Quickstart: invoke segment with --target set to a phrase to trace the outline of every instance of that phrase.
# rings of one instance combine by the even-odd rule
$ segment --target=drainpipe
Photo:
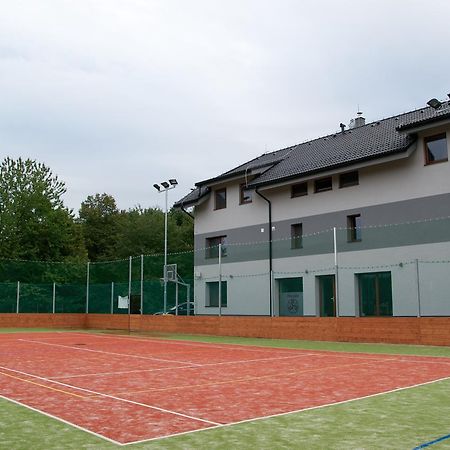
[[[269,199],[268,199],[257,190],[259,189],[255,189],[255,192],[263,199],[268,203],[269,219],[269,268],[270,276],[269,283],[270,290],[269,288],[270,294],[270,316],[272,317],[273,313],[272,309],[272,292],[273,264],[272,259],[273,261],[272,246],[272,205]]]

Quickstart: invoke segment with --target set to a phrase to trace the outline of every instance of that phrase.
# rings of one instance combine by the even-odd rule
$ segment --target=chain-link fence
[[[58,263],[0,260],[0,313],[34,312],[59,313],[152,314],[170,310],[177,304],[195,301],[195,314],[326,316],[450,316],[450,218],[444,218],[399,224],[364,227],[356,220],[347,228],[334,228],[307,234],[299,222],[283,228],[284,236],[274,230],[271,242],[262,227],[255,227],[252,241],[239,242],[237,230],[219,232],[215,235],[196,236],[195,251],[168,255],[168,264],[176,264],[180,285],[169,279],[165,306],[163,275],[164,255],[147,255],[131,257],[120,261],[81,263]],[[249,237],[246,229],[243,236]]]

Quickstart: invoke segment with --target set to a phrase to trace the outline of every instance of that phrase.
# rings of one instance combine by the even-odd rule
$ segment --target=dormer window
[[[214,209],[217,210],[226,208],[226,188],[222,188],[224,189],[219,189],[215,191],[215,205]]]
[[[332,190],[332,177],[327,177],[321,179],[315,180],[314,185],[314,191],[315,193],[324,192],[330,190]]]
[[[299,183],[292,185],[291,190],[291,198],[297,197],[304,196],[308,195],[308,186],[307,182],[301,182],[303,183]]]
[[[340,173],[339,180],[339,188],[342,188],[354,186],[359,184],[359,176],[358,171],[351,171],[353,172],[349,172],[341,174]]]
[[[448,161],[448,150],[446,137],[446,133],[442,133],[437,135],[432,136],[424,138],[425,158],[425,165]]]

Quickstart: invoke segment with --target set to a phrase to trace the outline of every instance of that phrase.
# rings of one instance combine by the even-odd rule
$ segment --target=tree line
[[[81,203],[78,215],[64,205],[63,196],[67,190],[66,185],[45,164],[29,159],[14,159],[7,157],[0,163],[0,258],[43,261],[79,262],[86,261],[107,261],[124,258],[133,255],[162,253],[164,249],[164,212],[159,208],[144,208],[137,206],[124,211],[119,209],[113,196],[106,193],[97,193],[90,195]],[[168,214],[168,251],[173,253],[191,250],[193,246],[193,219],[181,211],[172,209]]]

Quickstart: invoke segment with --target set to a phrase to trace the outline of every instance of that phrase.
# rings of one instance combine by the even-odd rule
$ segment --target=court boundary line
[[[152,357],[148,357],[123,353],[110,352],[101,350],[96,350],[87,348],[83,348],[61,344],[37,341],[29,339],[21,339],[17,339],[22,342],[26,342],[31,343],[58,347],[67,348],[80,351],[85,351],[104,354],[141,359],[157,361],[178,364],[190,364],[193,366],[199,366],[195,363],[191,363],[184,361],[169,360],[160,358]]]
[[[285,350],[287,352],[298,352],[302,355],[295,355],[277,358],[265,358],[267,361],[291,357],[309,356],[326,357],[332,355],[338,358],[362,359],[377,362],[383,362],[390,361],[395,362],[437,364],[445,364],[450,365],[450,357],[439,357],[427,355],[422,355],[418,358],[441,358],[448,361],[434,361],[417,360],[417,355],[393,354],[375,353],[343,352],[323,350],[318,351],[305,349],[295,349],[271,347],[266,347],[262,348],[251,345],[247,346],[244,344],[226,344],[192,343],[183,341],[158,339],[153,338],[145,339],[132,336],[126,336],[104,335],[93,333],[83,333],[75,332],[71,334],[75,334],[84,336],[91,335],[107,339],[112,338],[127,339],[136,341],[164,343],[167,342],[175,344],[199,347],[212,347],[222,349],[229,347],[235,350],[243,350],[261,352]],[[252,360],[242,360],[230,362],[223,362],[204,364],[195,363],[187,361],[168,360],[155,357],[148,357],[110,352],[71,346],[47,342],[36,341],[29,339],[19,339],[19,341],[35,343],[52,346],[59,346],[67,348],[109,354],[120,356],[128,356],[138,358],[178,364],[184,364],[187,366],[176,367],[172,367],[172,369],[201,367],[227,364],[252,362]]]
[[[221,424],[217,422],[212,421],[166,409],[156,406],[138,402],[131,400],[114,396],[109,394],[94,391],[89,389],[83,388],[60,382],[36,375],[14,369],[8,368],[0,365],[0,369],[10,371],[33,378],[39,379],[47,382],[52,383],[73,389],[89,393],[100,397],[104,397],[123,402],[150,409],[156,410],[160,412],[178,416],[191,420],[204,423],[210,424],[214,426],[220,426]]]
[[[394,393],[407,390],[448,380],[450,380],[450,376],[417,384],[403,387],[355,398],[332,403],[305,408],[266,416],[262,416],[250,419],[218,425],[217,426],[177,433],[170,435],[135,441],[123,444],[125,446],[142,443],[165,439],[178,436],[217,429],[253,422],[261,421],[284,416],[326,408],[345,404],[361,400],[363,400]]]
[[[0,394],[0,398],[4,400],[25,408],[65,424],[92,435],[96,437],[107,441],[114,444],[121,446],[128,445],[112,439],[88,429],[51,414],[21,402],[4,396]]]
[[[229,361],[213,363],[197,364],[199,363],[192,364],[188,363],[184,366],[168,367],[149,369],[139,369],[127,371],[109,372],[91,374],[71,375],[57,377],[49,377],[49,379],[61,379],[83,377],[95,376],[110,375],[118,375],[130,373],[148,372],[152,372],[168,370],[191,369],[207,367],[212,367],[216,366],[249,363],[255,362],[272,361],[276,361],[288,359],[294,359],[309,356],[315,356],[312,354],[306,354],[288,356],[273,358],[265,358],[245,360]]]
[[[377,360],[378,357],[381,361],[409,362],[424,363],[431,364],[435,363],[442,364],[450,364],[450,356],[422,355],[416,355],[400,353],[371,353],[367,351],[348,351],[326,350],[320,350],[296,348],[261,346],[254,344],[220,343],[213,343],[197,341],[188,341],[173,339],[149,337],[145,338],[135,336],[117,335],[107,335],[96,332],[89,332],[83,333],[78,331],[71,333],[83,336],[93,336],[106,339],[113,338],[146,342],[168,343],[196,347],[213,347],[222,349],[227,348],[237,350],[260,352],[274,351],[295,352],[303,352],[308,355],[315,356],[328,357],[332,355],[339,357]],[[446,359],[448,362],[436,361],[425,361],[412,358],[435,359]],[[383,343],[359,343],[373,345]],[[392,344],[395,345],[410,345],[408,344]],[[438,345],[433,347],[441,348]],[[326,343],[332,341],[322,341]]]

